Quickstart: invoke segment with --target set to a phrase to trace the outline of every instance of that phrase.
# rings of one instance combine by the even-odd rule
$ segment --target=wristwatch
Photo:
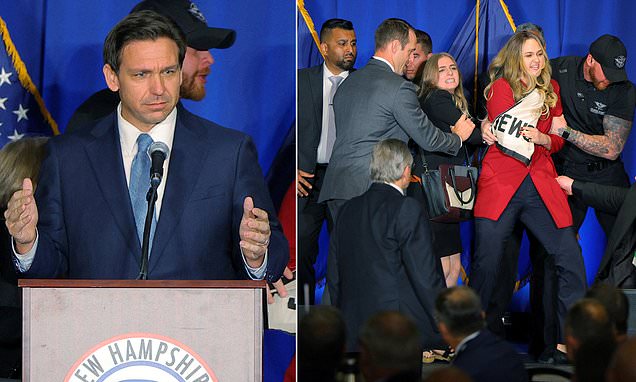
[[[561,137],[566,140],[568,140],[569,137],[572,130],[569,126],[566,126],[561,134]]]

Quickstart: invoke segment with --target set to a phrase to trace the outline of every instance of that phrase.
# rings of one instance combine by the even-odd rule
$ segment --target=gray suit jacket
[[[370,186],[369,168],[373,147],[379,141],[392,138],[407,142],[410,137],[425,150],[443,152],[455,155],[461,147],[461,139],[456,135],[443,132],[432,124],[420,107],[417,97],[415,85],[393,72],[387,64],[379,60],[371,59],[365,67],[352,73],[339,87],[334,98],[334,109],[336,125],[336,140],[320,195],[320,202],[332,199],[350,199],[365,192]]]

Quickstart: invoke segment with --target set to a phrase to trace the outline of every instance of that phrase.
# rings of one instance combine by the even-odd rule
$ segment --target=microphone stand
[[[157,190],[159,183],[152,182],[146,197],[148,203],[148,207],[144,227],[142,245],[140,272],[137,280],[147,280],[148,278],[149,245],[151,227],[154,215],[155,207],[155,203],[157,199]]]

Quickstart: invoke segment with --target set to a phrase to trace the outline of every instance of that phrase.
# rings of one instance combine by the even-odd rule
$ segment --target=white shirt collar
[[[477,331],[467,336],[457,345],[456,350],[456,354],[457,354],[462,350],[464,349],[467,343],[477,337],[480,333],[480,331]]]
[[[323,65],[323,81],[325,81],[329,82],[328,78],[334,76],[338,76],[343,78],[343,80],[347,78],[350,73],[349,71],[343,71],[339,74],[333,74],[328,68],[324,62]]]
[[[121,113],[121,101],[117,108],[118,126],[122,151],[125,155],[135,156],[137,149],[136,142],[139,135],[143,133],[128,121],[124,119]],[[160,141],[166,144],[170,150],[168,157],[170,157],[174,136],[177,113],[177,108],[175,107],[165,119],[157,124],[147,133],[152,137],[153,141]]]
[[[381,57],[375,56],[374,54],[373,58],[383,62],[387,64],[391,69],[395,74],[395,69],[391,63],[387,60]]]

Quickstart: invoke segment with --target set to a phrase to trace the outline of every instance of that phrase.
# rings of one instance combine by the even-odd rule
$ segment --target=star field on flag
[[[27,72],[26,68],[10,38],[7,27],[0,17],[0,148],[9,142],[17,140],[27,136],[48,136],[58,133],[57,126],[48,112],[36,88]]]

